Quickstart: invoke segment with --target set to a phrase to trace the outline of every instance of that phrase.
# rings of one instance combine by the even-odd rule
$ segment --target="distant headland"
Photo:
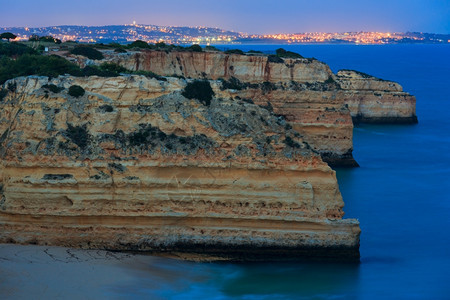
[[[25,27],[2,27],[0,31],[8,31],[17,35],[17,40],[27,40],[33,35],[43,36],[50,35],[63,41],[74,41],[90,43],[107,43],[114,42],[123,44],[135,41],[137,39],[152,43],[161,42],[172,44],[201,44],[205,45],[214,44],[301,44],[305,43],[320,44],[388,44],[413,43],[450,44],[450,34],[440,34],[416,32],[399,33],[381,32],[349,32],[333,33],[315,32],[290,34],[286,33],[259,35],[225,30],[218,28],[200,26],[196,27],[180,27],[136,24],[134,21],[133,24],[96,26],[67,25],[31,28]]]

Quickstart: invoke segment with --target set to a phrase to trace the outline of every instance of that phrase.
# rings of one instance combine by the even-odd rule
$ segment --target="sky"
[[[60,25],[106,25],[129,24],[135,21],[140,24],[183,26],[202,26],[215,27],[242,32],[264,34],[277,33],[366,31],[401,32],[412,31],[442,33],[450,33],[450,0],[270,0],[156,0],[74,0],[70,1],[60,0],[0,0],[0,27],[38,27]]]

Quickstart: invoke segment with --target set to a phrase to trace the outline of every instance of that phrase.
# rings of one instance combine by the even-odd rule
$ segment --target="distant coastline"
[[[237,44],[313,44],[359,44],[363,45],[382,44],[450,44],[450,34],[444,34],[413,32],[402,33],[398,32],[346,32],[336,33],[313,32],[289,34],[285,33],[262,35],[237,32],[216,28],[199,26],[195,27],[184,27],[131,24],[119,25],[91,26],[67,25],[29,28],[25,27],[1,27],[0,32],[11,32],[17,35],[17,41],[28,40],[31,35],[46,36],[51,36],[64,41],[74,41],[88,43],[115,43],[126,44],[137,40],[141,40],[151,43],[164,42],[170,44],[189,44],[212,45]]]

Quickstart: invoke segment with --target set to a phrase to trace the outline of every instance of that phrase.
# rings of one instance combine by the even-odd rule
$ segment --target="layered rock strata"
[[[336,79],[340,86],[344,90],[343,96],[352,116],[354,123],[378,123],[383,124],[387,123],[396,124],[412,124],[418,122],[415,110],[416,101],[415,97],[403,91],[402,86],[395,82],[383,80],[364,73],[351,70],[339,70],[336,75]]]
[[[141,51],[107,55],[107,60],[121,65],[130,70],[144,70],[167,76],[174,75],[200,79],[204,78],[237,82],[241,84],[242,89],[238,89],[234,94],[240,97],[252,99],[256,103],[264,105],[270,103],[275,112],[286,117],[295,129],[301,133],[309,144],[322,155],[322,158],[332,166],[358,166],[352,155],[353,146],[352,139],[353,123],[367,122],[372,123],[417,123],[415,111],[415,97],[402,91],[402,87],[398,83],[379,79],[357,71],[343,70],[334,75],[327,64],[314,59],[292,59],[261,55],[250,55],[228,54],[220,52],[154,51]]]
[[[334,76],[328,65],[314,59],[290,59],[274,58],[262,55],[255,56],[232,54],[227,54],[219,52],[144,51],[142,52],[107,55],[107,60],[118,64],[130,70],[137,70],[150,71],[160,75],[170,76],[174,75],[189,78],[221,80],[227,82],[231,82],[226,89],[231,90],[230,94],[245,99],[250,99],[256,103],[262,105],[270,104],[275,113],[285,116],[292,126],[303,135],[306,141],[317,151],[321,154],[323,159],[333,166],[358,166],[352,155],[353,148],[352,139],[353,124],[340,87],[335,81]]]
[[[87,248],[167,252],[191,252],[238,260],[289,259],[300,257],[327,257],[357,260],[359,256],[359,222],[343,218],[343,202],[334,173],[286,121],[269,110],[236,98],[220,98],[220,82],[212,82],[216,95],[209,104],[187,99],[181,94],[188,81],[179,78],[149,79],[143,76],[124,76],[112,78],[84,78],[62,77],[51,79],[31,76],[14,79],[16,90],[9,93],[0,104],[0,141],[2,196],[0,203],[0,242],[34,243]],[[74,84],[84,88],[85,94],[77,98],[69,95],[68,90]],[[53,84],[61,89],[50,89],[48,84]]]

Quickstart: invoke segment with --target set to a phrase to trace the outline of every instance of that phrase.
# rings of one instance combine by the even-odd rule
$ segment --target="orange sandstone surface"
[[[307,142],[319,140],[318,128],[342,124],[351,129],[351,119],[345,107],[336,102],[323,107],[318,93],[308,90],[302,105],[311,107],[304,111],[296,105],[295,89],[303,89],[302,84],[287,88],[282,93],[270,96],[291,82],[277,83],[276,89],[251,86],[244,89],[223,89],[223,82],[211,80],[210,84],[215,93],[210,103],[184,98],[182,91],[191,80],[168,77],[163,80],[134,75],[110,78],[61,76],[53,79],[34,76],[16,78],[4,84],[16,84],[16,91],[8,93],[0,104],[0,180],[1,184],[0,217],[0,242],[54,245],[86,248],[162,252],[189,252],[236,260],[285,259],[311,257],[358,260],[360,227],[356,219],[343,219],[343,202],[334,172]],[[294,120],[313,120],[312,108],[329,113],[321,119],[321,125],[311,125],[310,134]],[[79,84],[86,93],[78,98],[68,95],[68,87]],[[307,75],[323,80],[323,65],[313,62],[321,70]],[[54,94],[45,84],[54,84],[62,90]],[[317,89],[332,89],[333,82],[321,84]],[[271,101],[274,110],[256,104]],[[291,124],[278,115],[282,110]],[[331,99],[334,90],[323,94]],[[252,103],[244,98],[259,98]],[[331,114],[335,121],[327,119]]]
[[[402,91],[402,87],[397,83],[380,79],[356,71],[342,70],[334,74],[327,64],[314,59],[300,58],[296,59],[286,58],[273,59],[266,55],[243,55],[218,52],[159,51],[148,50],[144,51],[123,53],[105,53],[106,59],[97,63],[106,61],[116,63],[130,70],[150,71],[163,76],[183,76],[187,78],[220,80],[237,84],[228,86],[227,96],[253,100],[255,104],[265,105],[270,104],[275,113],[286,117],[289,122],[322,157],[330,166],[358,166],[352,157],[353,145],[352,141],[353,122],[386,123],[417,123],[415,111],[415,97]]]

